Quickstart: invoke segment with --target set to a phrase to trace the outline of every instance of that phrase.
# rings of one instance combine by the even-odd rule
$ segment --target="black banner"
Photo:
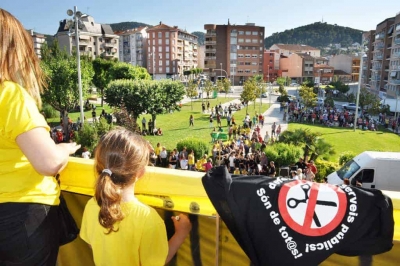
[[[213,169],[203,177],[203,185],[211,201],[224,222],[254,265],[317,265],[334,253],[350,256],[379,254],[390,250],[392,246],[394,228],[393,207],[390,199],[377,190],[344,185],[338,186],[323,184],[302,180],[293,180],[285,178],[270,178],[263,176],[231,176],[224,166]]]

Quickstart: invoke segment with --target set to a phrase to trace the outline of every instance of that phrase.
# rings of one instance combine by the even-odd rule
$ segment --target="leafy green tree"
[[[101,100],[101,106],[103,106],[103,101],[104,99],[103,94],[104,90],[108,85],[111,80],[111,76],[109,73],[110,69],[114,66],[115,62],[111,60],[108,60],[98,57],[96,59],[92,61],[93,66],[94,74],[92,81],[94,85],[95,86],[100,90]]]
[[[113,80],[122,79],[143,80],[151,80],[151,76],[150,75],[145,68],[137,66],[134,66],[128,63],[122,62],[117,62],[109,69],[110,79]]]
[[[77,68],[76,55],[68,55],[65,50],[61,51],[56,40],[50,48],[45,46],[42,49],[44,56],[41,61],[41,66],[48,77],[48,88],[43,92],[42,97],[43,102],[51,105],[55,109],[59,111],[67,110],[68,111],[79,105],[79,94]],[[83,99],[87,96],[94,72],[90,58],[85,56],[81,56],[81,76]]]
[[[298,129],[293,130],[295,131],[288,130],[284,131],[281,135],[279,139],[279,142],[288,143],[286,144],[291,144],[302,147],[304,152],[304,157],[308,157],[313,150],[315,150],[315,146],[318,139],[321,134],[316,132],[312,132],[308,129],[305,129],[302,128]]]
[[[332,145],[325,140],[325,139],[318,137],[315,142],[314,146],[311,146],[310,149],[311,153],[309,158],[315,161],[317,158],[322,157],[325,155],[332,154],[335,152]]]
[[[375,94],[371,93],[370,91],[365,88],[361,88],[360,90],[359,101],[359,105],[361,108],[361,110],[365,110],[363,109],[368,106],[370,110],[374,113],[379,113],[380,105],[380,101],[379,97]]]
[[[272,145],[268,145],[265,149],[264,151],[269,161],[274,161],[276,165],[276,166],[280,167],[284,166],[288,166],[293,164],[300,158],[302,154],[302,150],[301,148],[297,146],[292,144],[280,143],[279,142]]]
[[[245,81],[243,88],[243,90],[240,96],[241,96],[241,101],[242,101],[246,103],[246,112],[248,112],[248,103],[252,101],[255,101],[257,97],[256,93],[258,88],[257,89],[257,85],[254,79],[249,79]]]
[[[338,80],[339,81],[333,81],[328,84],[333,87],[335,89],[339,91],[340,93],[345,94],[350,90],[350,88],[346,83],[345,85],[342,81]]]
[[[221,80],[218,80],[217,82],[217,86],[219,91],[223,91],[225,93],[225,97],[226,97],[229,91],[231,84],[230,80],[225,78]]]
[[[209,80],[207,79],[204,84],[203,93],[204,91],[207,95],[207,98],[209,98],[210,93],[212,93],[214,89],[213,83]]]
[[[314,93],[313,88],[303,85],[302,85],[299,90],[299,94],[303,101],[305,106],[311,108],[315,106],[316,106],[317,97],[318,96]]]
[[[196,97],[198,94],[197,89],[198,85],[192,78],[190,81],[189,79],[188,86],[186,88],[186,96],[190,98],[191,100],[191,110],[193,110],[193,97]]]
[[[279,86],[284,86],[286,81],[286,78],[284,77],[278,77],[276,81]]]

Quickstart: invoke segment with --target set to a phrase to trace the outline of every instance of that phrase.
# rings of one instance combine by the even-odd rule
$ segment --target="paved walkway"
[[[266,111],[263,113],[264,119],[264,126],[261,128],[260,133],[263,139],[267,131],[271,137],[271,133],[272,125],[275,121],[276,125],[276,129],[280,123],[281,127],[281,133],[286,130],[287,130],[288,126],[287,122],[283,122],[283,117],[284,111],[280,112],[280,103],[276,102],[276,103],[271,104],[270,108]]]

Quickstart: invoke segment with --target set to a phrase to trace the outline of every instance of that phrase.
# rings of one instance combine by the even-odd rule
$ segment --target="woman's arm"
[[[56,145],[49,135],[48,131],[42,127],[38,127],[23,133],[16,137],[16,142],[17,144],[34,168],[39,174],[47,176],[53,176],[60,172],[67,164],[69,155],[74,153],[81,147],[75,143],[62,143]]]

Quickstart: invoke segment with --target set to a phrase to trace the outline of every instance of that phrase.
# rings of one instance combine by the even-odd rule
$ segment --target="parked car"
[[[267,98],[268,97],[268,93],[267,92],[263,92],[261,96],[263,98]]]
[[[348,104],[344,104],[343,103],[342,108],[346,110],[350,110],[355,111],[356,109],[356,104],[354,103],[350,103]],[[361,111],[361,109],[362,108],[358,107],[358,111]]]

